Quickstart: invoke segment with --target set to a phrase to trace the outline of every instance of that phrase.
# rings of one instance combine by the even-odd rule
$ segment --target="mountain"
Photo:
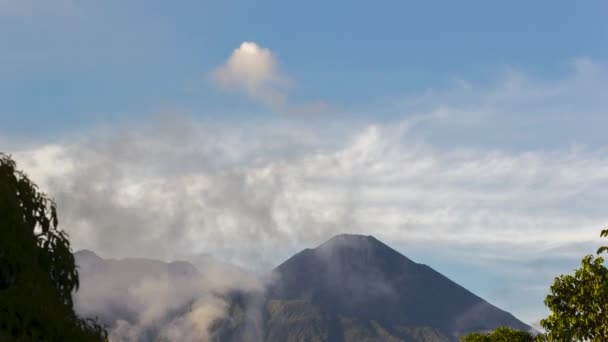
[[[194,277],[200,275],[199,271],[195,266],[188,262],[184,261],[175,261],[169,263],[153,259],[137,258],[115,259],[104,259],[100,257],[93,252],[88,250],[82,250],[74,253],[75,260],[78,267],[81,278],[85,281],[89,281],[92,277],[97,277],[116,282],[122,283],[126,286],[145,277],[175,276],[190,277]]]
[[[486,331],[505,326],[528,331],[532,329],[508,313],[492,305],[428,266],[413,261],[371,236],[355,235],[339,235],[315,248],[303,250],[276,267],[264,285],[236,266],[205,256],[196,259],[194,264],[185,261],[169,262],[147,259],[104,259],[89,250],[74,253],[80,273],[80,289],[74,296],[77,313],[89,317],[97,317],[110,328],[110,341],[190,341],[245,342],[321,341],[332,342],[368,341],[387,342],[457,342],[460,335],[475,331]]]
[[[255,331],[263,331],[265,342],[288,341],[457,341],[459,336],[474,331],[488,331],[504,325],[528,332],[531,328],[508,313],[492,305],[426,265],[416,263],[371,236],[353,235],[338,235],[314,249],[306,249],[295,255],[274,269],[273,273],[274,279],[267,288],[262,304],[257,304],[261,314],[263,327],[254,329],[244,316],[235,316],[234,312],[242,312],[253,299],[242,295],[232,298],[228,312],[231,320],[218,321],[214,327],[216,340],[254,341]]]

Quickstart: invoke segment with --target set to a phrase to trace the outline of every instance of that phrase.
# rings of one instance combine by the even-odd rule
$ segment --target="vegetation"
[[[225,298],[228,304],[227,317],[216,320],[210,327],[211,341],[218,342],[254,341],[279,342],[302,341],[319,342],[323,341],[390,342],[406,341],[427,342],[447,342],[451,340],[446,337],[438,330],[430,327],[416,327],[384,324],[375,320],[368,321],[346,316],[338,313],[325,312],[315,304],[307,300],[292,300],[256,298],[253,294],[246,294],[235,292]],[[259,321],[252,320],[258,314]],[[255,329],[263,329],[263,339],[261,332]],[[254,313],[256,309],[261,309],[259,313]]]
[[[608,341],[608,270],[604,264],[604,259],[599,255],[608,250],[607,246],[597,249],[598,256],[588,255],[582,259],[581,266],[573,275],[562,275],[556,278],[549,294],[545,300],[545,304],[552,312],[549,317],[541,321],[541,325],[547,332],[538,339],[542,341],[589,341],[593,342]],[[608,237],[608,230],[602,230],[601,237]]]
[[[578,341],[601,342],[608,341],[608,269],[604,264],[604,260],[600,255],[608,251],[608,246],[602,246],[597,251],[597,256],[587,255],[582,259],[580,268],[575,271],[574,275],[562,275],[556,278],[545,301],[545,305],[551,310],[551,314],[540,322],[546,332],[537,336],[536,341]],[[534,341],[533,336],[529,333],[502,327],[489,334],[474,333],[461,337],[461,342],[523,341]],[[601,237],[608,237],[608,229],[601,232]]]
[[[67,234],[59,228],[55,203],[44,194],[38,191],[38,187],[22,172],[17,170],[15,162],[8,156],[0,153],[0,341],[107,341],[107,332],[95,320],[78,318],[73,309],[72,292],[78,289],[78,275]]]
[[[528,332],[520,331],[516,330],[506,327],[500,327],[490,333],[472,333],[464,336],[460,338],[460,342],[530,342],[534,341],[534,337]]]

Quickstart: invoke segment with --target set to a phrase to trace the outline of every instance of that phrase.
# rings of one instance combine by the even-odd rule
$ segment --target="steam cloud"
[[[209,341],[209,325],[218,319],[226,316],[226,304],[224,298],[230,290],[259,291],[262,286],[258,279],[244,271],[208,257],[201,272],[188,262],[165,263],[160,261],[145,259],[104,260],[90,252],[86,251],[75,254],[80,271],[81,288],[74,295],[76,310],[82,315],[88,317],[97,317],[108,326],[110,340],[127,342],[164,340],[175,341]]]

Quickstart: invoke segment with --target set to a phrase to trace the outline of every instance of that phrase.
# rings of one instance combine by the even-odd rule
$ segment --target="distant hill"
[[[469,332],[491,330],[501,326],[506,326],[527,331],[532,329],[508,313],[494,306],[427,266],[412,261],[371,236],[353,235],[340,235],[313,249],[307,249],[295,255],[273,270],[275,281],[268,286],[263,302],[260,306],[263,328],[256,328],[264,333],[263,340],[268,342],[281,341],[457,341],[459,336]],[[231,299],[229,313],[232,319],[216,322],[214,327],[216,340],[246,341],[256,335],[251,322],[247,325],[246,317],[233,314],[243,311],[249,301],[256,297],[239,294]]]

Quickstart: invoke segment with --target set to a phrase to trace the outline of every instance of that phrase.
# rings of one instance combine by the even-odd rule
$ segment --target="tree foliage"
[[[37,185],[30,181],[26,174],[17,170],[15,162],[7,155],[0,153],[0,341],[107,341],[107,332],[96,321],[89,319],[80,319],[73,310],[72,292],[78,289],[78,275],[67,234],[59,229],[55,203],[43,193],[39,192]]]
[[[534,337],[528,332],[516,330],[508,327],[500,327],[490,333],[472,333],[461,337],[460,340],[462,342],[530,342],[534,341]]]
[[[582,259],[581,267],[575,271],[574,275],[562,275],[556,278],[550,289],[551,293],[545,298],[545,305],[553,312],[545,319],[541,320],[541,325],[547,332],[538,339],[544,341],[589,341],[593,342],[608,341],[608,270],[604,264],[604,260],[599,254],[607,251],[608,247],[600,247],[597,252],[598,256],[588,255]],[[608,230],[601,231],[602,238],[608,236]]]

